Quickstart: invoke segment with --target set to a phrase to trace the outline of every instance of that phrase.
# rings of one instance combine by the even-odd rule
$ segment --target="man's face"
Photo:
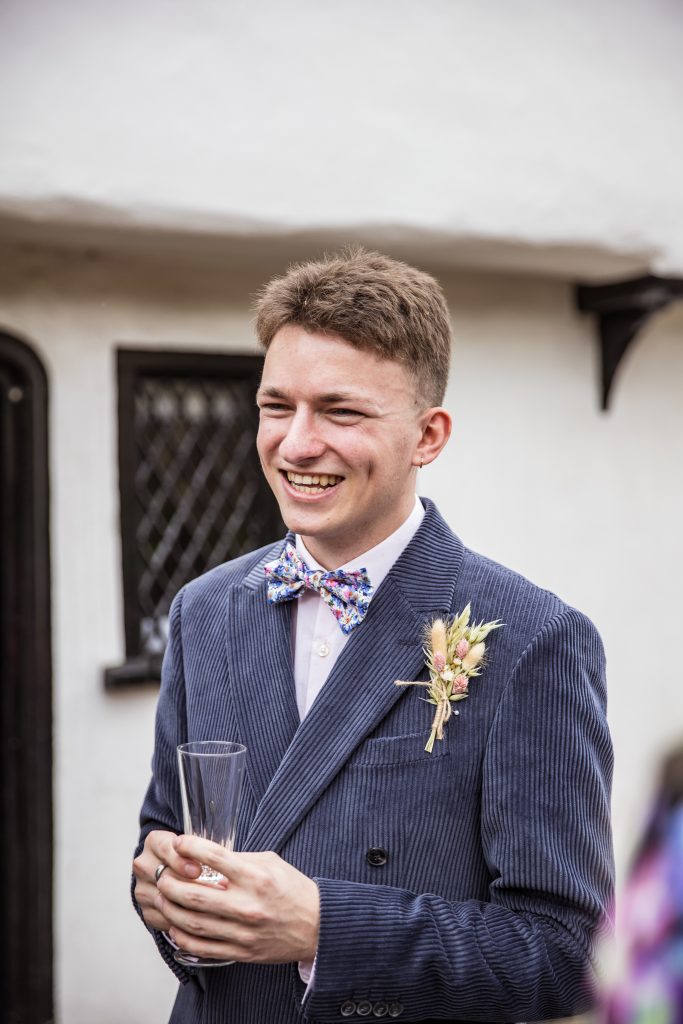
[[[357,349],[340,338],[308,331],[291,324],[278,331],[267,352],[259,394],[260,422],[257,445],[264,473],[277,499],[287,527],[301,535],[309,551],[325,568],[335,568],[374,546],[398,528],[408,516],[414,504],[416,449],[422,434],[421,407],[412,377],[400,364]]]

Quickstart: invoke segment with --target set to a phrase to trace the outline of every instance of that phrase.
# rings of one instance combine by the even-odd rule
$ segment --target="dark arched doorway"
[[[0,1017],[6,1024],[45,1024],[53,1019],[52,940],[52,778],[51,669],[47,411],[47,380],[43,366],[31,348],[17,337],[0,331],[0,818],[3,836],[0,851]]]

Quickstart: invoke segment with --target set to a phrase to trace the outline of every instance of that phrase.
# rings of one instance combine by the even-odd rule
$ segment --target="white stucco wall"
[[[433,496],[464,541],[553,589],[592,616],[604,636],[609,664],[611,721],[617,753],[614,812],[618,864],[623,871],[646,801],[651,770],[664,747],[683,733],[674,641],[680,630],[683,501],[680,474],[683,432],[683,309],[673,310],[653,324],[626,360],[616,386],[613,410],[605,416],[598,411],[597,362],[592,323],[573,312],[569,286],[544,280],[470,274],[444,279],[456,331],[455,363],[447,401],[455,414],[456,434],[440,461],[422,473],[421,492]],[[123,658],[122,600],[119,560],[114,344],[246,351],[253,347],[246,297],[262,279],[217,269],[127,264],[113,260],[25,252],[0,282],[0,327],[28,337],[47,366],[50,382],[54,646],[56,962],[59,1024],[164,1024],[176,986],[127,902],[128,875],[139,804],[148,778],[155,691],[104,693],[101,669]],[[476,450],[479,466],[472,472],[467,459]]]
[[[676,0],[578,0],[567,3],[520,0],[508,5],[492,0],[380,0],[322,4],[309,0],[253,0],[248,4],[171,0],[4,0],[0,10],[0,213],[21,233],[36,223],[53,223],[62,235],[75,225],[172,228],[239,240],[318,231],[332,239],[366,236],[421,247],[425,259],[446,266],[464,262],[581,274],[607,274],[647,268],[669,273],[683,273],[683,198],[680,187],[683,149],[679,127],[683,77],[683,10]]]

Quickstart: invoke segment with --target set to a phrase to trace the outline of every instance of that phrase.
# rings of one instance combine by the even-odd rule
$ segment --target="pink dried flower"
[[[462,638],[456,646],[455,650],[456,656],[460,659],[464,658],[467,654],[470,648],[469,640]]]
[[[455,694],[461,694],[467,692],[468,682],[466,675],[461,673],[454,678],[452,692]]]
[[[435,652],[433,658],[433,662],[435,670],[440,673],[444,671],[446,666],[446,658],[442,652]]]

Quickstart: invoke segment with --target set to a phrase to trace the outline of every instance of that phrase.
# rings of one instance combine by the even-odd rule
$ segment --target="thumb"
[[[215,870],[235,881],[239,881],[244,872],[239,856],[233,853],[223,846],[210,840],[191,835],[179,835],[174,840],[174,845],[177,853],[184,857],[194,860]]]

